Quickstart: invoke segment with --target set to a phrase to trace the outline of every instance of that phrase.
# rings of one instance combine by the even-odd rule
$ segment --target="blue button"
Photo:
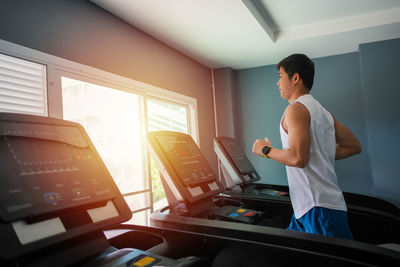
[[[57,202],[59,199],[59,195],[58,197],[57,193],[53,192],[47,192],[49,193],[44,193],[43,196],[46,202],[50,203]]]
[[[237,217],[239,215],[236,213],[232,213],[227,216],[233,217]]]

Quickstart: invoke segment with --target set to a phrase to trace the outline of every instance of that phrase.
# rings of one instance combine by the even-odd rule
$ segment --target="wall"
[[[355,135],[361,143],[363,150],[361,154],[342,160],[336,161],[336,169],[340,186],[343,190],[371,195],[373,192],[373,183],[371,171],[371,163],[369,159],[368,143],[366,127],[366,122],[363,98],[364,92],[361,87],[359,56],[357,53],[348,54],[314,59],[316,71],[315,82],[311,94],[328,110],[341,122],[349,128]]]
[[[399,81],[400,45],[400,39],[392,40],[361,45],[360,48],[361,70],[362,84],[364,92],[364,104],[367,121],[367,132],[370,146],[369,149],[370,160],[372,164],[372,172],[375,194],[382,197],[396,200],[399,207],[400,205],[400,158],[399,154],[400,148],[399,134],[400,130],[400,88]]]
[[[83,64],[170,90],[196,98],[198,102],[199,127],[200,131],[200,143],[202,150],[215,170],[217,165],[212,146],[213,138],[215,132],[214,127],[213,104],[210,69],[162,43],[88,1],[76,0],[44,0],[40,1],[22,0],[2,0],[0,11],[0,39],[19,44],[33,49]]]
[[[242,70],[236,71],[236,89],[234,93],[234,101],[236,109],[235,116],[236,126],[236,139],[262,178],[262,182],[277,184],[287,184],[285,168],[281,165],[274,161],[268,161],[251,153],[252,145],[255,140],[266,136],[271,139],[273,146],[280,146],[279,127],[279,122],[287,102],[280,98],[276,85],[277,79],[277,71],[275,66],[265,66],[256,68]]]
[[[400,186],[400,182],[398,178],[400,171],[400,157],[397,156],[400,146],[397,135],[400,129],[399,109],[400,89],[396,81],[397,77],[398,64],[400,60],[400,39],[360,45],[360,52],[313,59],[316,68],[315,81],[311,94],[318,100],[340,121],[350,128],[360,141],[363,149],[362,153],[353,157],[335,162],[339,184],[344,191],[360,193],[384,198],[400,206],[400,196],[397,191]],[[263,178],[263,182],[278,184],[287,184],[286,173],[283,166],[273,161],[266,160],[251,153],[251,147],[254,140],[266,136],[271,139],[273,146],[281,147],[279,131],[279,123],[283,112],[288,103],[280,97],[276,83],[278,79],[276,65],[254,68],[235,71],[234,105],[236,109],[235,115],[236,135],[239,143]]]
[[[231,89],[234,85],[234,71],[229,68],[225,68],[221,69],[213,70],[214,84],[214,99],[215,103],[216,125],[216,136],[226,136],[234,138],[235,136],[234,110],[235,110],[233,103],[232,91]]]

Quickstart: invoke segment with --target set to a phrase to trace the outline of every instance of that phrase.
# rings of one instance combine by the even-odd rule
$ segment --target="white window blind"
[[[0,112],[4,112],[23,113],[37,115],[47,116],[47,97],[46,66],[44,65],[1,54],[0,55]]]

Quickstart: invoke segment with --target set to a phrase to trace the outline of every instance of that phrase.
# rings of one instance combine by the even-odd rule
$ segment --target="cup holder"
[[[109,240],[111,245],[119,249],[126,248],[134,248],[142,250],[147,250],[153,247],[165,242],[165,241],[162,237],[155,234],[142,231],[133,230],[124,233],[115,237]]]
[[[243,206],[243,203],[237,200],[224,198],[221,198],[217,200],[216,199],[215,204],[219,207],[230,206],[234,206],[238,207]]]

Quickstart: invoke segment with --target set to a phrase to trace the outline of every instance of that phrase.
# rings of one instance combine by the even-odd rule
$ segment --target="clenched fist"
[[[269,138],[265,137],[265,141],[260,139],[255,140],[254,144],[253,142],[252,152],[260,156],[264,156],[263,152],[262,154],[262,149],[266,146],[271,146],[271,140],[270,142]]]

